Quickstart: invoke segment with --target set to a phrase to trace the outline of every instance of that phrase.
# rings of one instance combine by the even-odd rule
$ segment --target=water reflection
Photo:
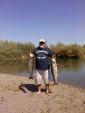
[[[64,83],[78,86],[83,87],[85,88],[85,61],[83,60],[69,60],[63,59],[65,60],[59,59],[57,59],[57,63],[63,65],[68,65],[68,67],[66,67],[58,66],[59,81]],[[16,61],[0,61],[0,73],[11,74],[23,76],[27,76],[29,75],[28,68],[28,61],[26,60],[22,61],[22,60],[17,61],[19,60],[14,60]]]
[[[59,81],[64,83],[73,85],[81,87],[84,87],[85,89],[85,61],[83,60],[66,60],[68,61],[65,60],[63,61],[59,61],[57,62],[62,63],[68,65],[68,67],[66,68],[61,67],[57,68],[59,69]]]
[[[16,60],[14,61],[0,61],[0,73],[12,74],[19,75],[24,75],[21,73],[25,73],[28,72],[28,62],[26,61],[18,60],[20,61]]]
[[[85,62],[82,60],[74,59],[76,60],[72,59],[67,59],[69,60],[65,59],[64,60],[62,59],[57,59],[57,63],[59,64],[66,65],[68,66],[68,70],[72,71],[70,70],[72,70],[76,71],[80,69],[81,67],[82,69],[83,62],[85,65]],[[60,68],[62,68],[61,66]],[[66,69],[65,67],[64,69]]]

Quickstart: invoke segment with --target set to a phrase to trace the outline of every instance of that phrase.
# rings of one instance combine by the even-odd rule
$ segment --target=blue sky
[[[34,43],[37,44],[40,38],[42,38],[46,39],[49,44],[54,44],[60,42],[67,44],[73,43],[84,44],[85,44],[85,0],[0,0],[0,39],[5,40],[5,39],[8,40],[23,42],[29,42],[29,41]]]

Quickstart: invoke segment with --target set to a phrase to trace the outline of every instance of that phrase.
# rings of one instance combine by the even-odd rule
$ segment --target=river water
[[[57,63],[61,65],[65,65],[69,66],[67,67],[58,66],[58,76],[59,74],[58,78],[59,82],[72,85],[80,87],[85,88],[85,60],[70,60],[72,59],[68,60],[63,60],[57,59]],[[29,76],[28,67],[28,61],[15,61],[17,60],[13,61],[9,60],[10,61],[0,61],[0,73],[9,74],[17,75],[22,76]]]

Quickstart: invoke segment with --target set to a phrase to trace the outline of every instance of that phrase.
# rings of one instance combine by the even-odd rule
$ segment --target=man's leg
[[[36,94],[40,94],[41,92],[41,87],[42,79],[41,70],[36,70],[36,81],[38,89],[38,93]]]
[[[45,85],[47,95],[49,92],[49,76],[48,78],[49,75],[48,70],[44,70],[43,73],[43,74]]]
[[[37,92],[38,96],[41,92],[41,84],[36,85],[38,86],[38,94]]]
[[[49,93],[49,84],[45,84],[46,92],[48,95]]]

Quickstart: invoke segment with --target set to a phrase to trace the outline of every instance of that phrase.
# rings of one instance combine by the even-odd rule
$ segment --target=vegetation
[[[35,46],[34,44],[30,42],[28,43],[24,43],[16,42],[18,43],[6,41],[0,41],[0,59],[15,59],[24,58],[28,58],[29,56],[29,52],[30,54],[32,50]],[[66,45],[62,43],[57,43],[59,44],[51,45],[50,46],[51,50],[56,54],[56,57],[61,58],[80,58],[84,57],[85,59],[85,45],[81,45],[83,46],[76,44],[74,44]]]
[[[53,50],[56,55],[56,57],[61,58],[74,58],[72,59],[77,58],[81,58],[85,57],[85,45],[82,46],[77,44],[73,44],[67,45],[60,43],[59,43],[55,45],[50,45],[50,47],[52,50],[52,52]]]
[[[30,43],[31,42],[27,43],[22,43],[18,42],[18,43],[6,41],[0,41],[0,59],[11,59],[9,60],[14,59],[16,59],[27,58],[29,54],[32,50],[34,48],[34,44]]]

